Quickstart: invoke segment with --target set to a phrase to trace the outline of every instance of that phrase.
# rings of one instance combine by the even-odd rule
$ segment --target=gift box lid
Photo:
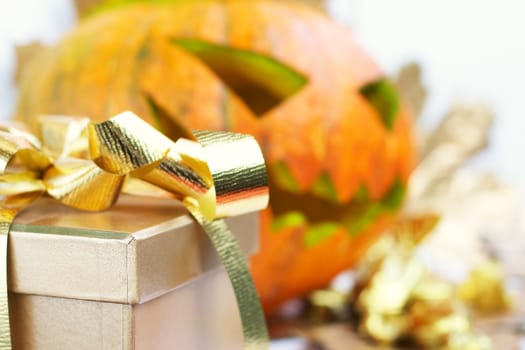
[[[220,265],[219,260],[203,229],[193,221],[183,206],[175,200],[127,196],[122,196],[114,207],[104,212],[87,212],[65,207],[49,199],[42,199],[19,214],[12,227],[9,238],[8,273],[10,292],[133,304],[145,302],[170,291]],[[237,239],[244,253],[248,255],[257,249],[258,222],[256,212],[226,219],[227,223]]]

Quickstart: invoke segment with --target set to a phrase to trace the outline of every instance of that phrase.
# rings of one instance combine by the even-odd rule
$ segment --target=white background
[[[472,102],[483,101],[490,103],[496,115],[496,122],[491,137],[490,149],[474,161],[470,166],[496,172],[505,180],[523,190],[525,186],[525,117],[522,85],[525,81],[525,6],[522,0],[331,0],[329,9],[337,18],[351,26],[361,43],[388,73],[394,74],[401,65],[410,61],[417,61],[423,65],[425,82],[429,88],[430,94],[424,113],[423,122],[429,126],[434,125],[454,101]],[[0,5],[0,118],[8,118],[12,112],[17,92],[10,80],[14,67],[14,43],[23,44],[38,39],[51,43],[57,40],[66,31],[74,25],[75,17],[73,6],[69,0],[1,0]]]

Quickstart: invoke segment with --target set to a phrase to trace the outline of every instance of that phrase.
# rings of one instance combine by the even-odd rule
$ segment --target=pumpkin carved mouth
[[[270,193],[270,204],[274,217],[271,230],[276,231],[289,227],[302,225],[309,226],[304,238],[304,243],[308,246],[314,245],[331,234],[341,229],[352,235],[358,234],[369,226],[381,215],[385,213],[394,213],[404,199],[405,188],[401,180],[397,179],[383,197],[378,200],[371,199],[367,193],[366,187],[362,186],[355,197],[347,203],[339,203],[319,197],[311,193],[295,193],[284,190],[276,183],[275,178],[269,175]]]

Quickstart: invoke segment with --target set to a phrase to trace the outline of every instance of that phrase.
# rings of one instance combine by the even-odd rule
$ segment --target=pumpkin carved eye
[[[213,44],[202,40],[192,39],[172,39],[173,43],[179,46],[197,57],[205,64],[233,91],[238,95],[257,116],[261,116],[303,88],[307,82],[307,78],[288,66],[271,57],[260,54],[253,51],[243,50],[221,45]]]
[[[379,115],[385,127],[390,131],[392,130],[395,122],[395,119],[398,114],[400,103],[395,87],[386,79],[381,79],[365,85],[360,90],[360,92],[365,99],[372,105]]]

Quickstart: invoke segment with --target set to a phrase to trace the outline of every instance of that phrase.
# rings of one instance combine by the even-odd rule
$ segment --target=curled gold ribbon
[[[105,122],[90,125],[85,118],[52,117],[43,120],[40,126],[41,141],[25,131],[11,127],[0,128],[0,194],[4,195],[0,208],[0,251],[2,262],[0,266],[0,350],[12,349],[8,309],[7,254],[9,230],[17,212],[45,193],[66,205],[85,210],[102,210],[112,206],[122,191],[130,188],[131,178],[148,182],[182,202],[206,232],[224,265],[232,284],[239,308],[243,330],[245,349],[258,350],[268,348],[268,336],[261,306],[244,257],[234,237],[221,217],[263,209],[267,205],[268,191],[263,158],[256,141],[249,136],[224,132],[196,132],[194,140],[179,137],[175,142],[151,127],[131,112],[125,112]]]

